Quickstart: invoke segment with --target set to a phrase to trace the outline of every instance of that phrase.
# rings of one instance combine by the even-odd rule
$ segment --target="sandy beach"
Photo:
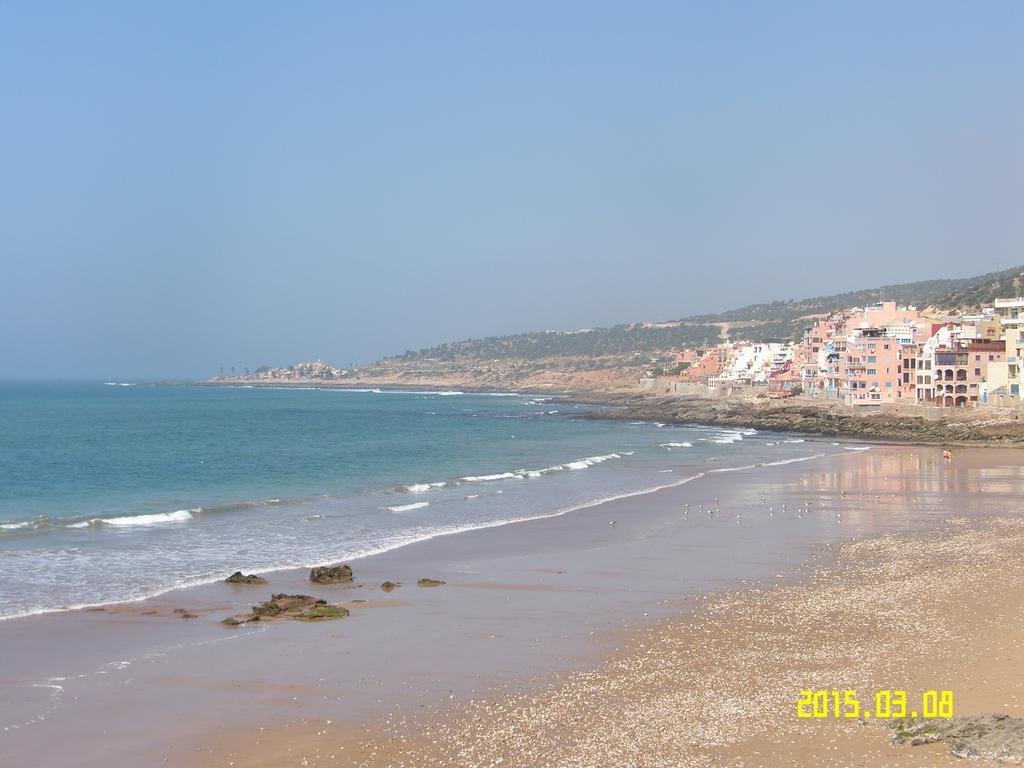
[[[388,765],[647,766],[680,765],[938,765],[958,763],[945,745],[914,747],[891,744],[889,729],[875,721],[797,720],[795,710],[800,689],[906,690],[911,698],[928,689],[952,689],[958,715],[991,710],[1018,716],[1024,637],[1019,610],[1024,562],[1024,524],[1014,516],[1024,483],[1017,451],[970,448],[945,465],[936,447],[874,446],[867,450],[832,449],[809,461],[712,473],[664,490],[612,501],[564,515],[437,538],[354,562],[354,585],[311,586],[305,570],[272,573],[267,586],[208,585],[102,610],[68,612],[0,622],[3,750],[18,765]],[[268,598],[271,591],[315,594],[352,611],[344,620],[312,624],[282,620],[227,629],[219,620]],[[415,586],[423,576],[446,582],[435,589]],[[390,593],[378,588],[386,579],[404,584]]]

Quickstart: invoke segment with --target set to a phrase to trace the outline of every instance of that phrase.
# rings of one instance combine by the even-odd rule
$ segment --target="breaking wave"
[[[68,528],[85,528],[105,526],[119,527],[146,526],[191,520],[194,516],[202,512],[202,507],[171,512],[107,518],[97,518],[67,525]]]
[[[395,512],[404,512],[424,508],[430,505],[426,500],[421,502],[417,502],[404,505],[390,506],[386,508],[388,511]]]

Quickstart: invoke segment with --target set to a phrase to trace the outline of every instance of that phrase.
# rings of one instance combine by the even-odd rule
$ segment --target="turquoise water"
[[[573,419],[582,407],[521,395],[166,386],[139,384],[0,382],[0,618],[136,598],[223,577],[234,570],[262,571],[330,562],[382,551],[441,534],[557,513],[605,498],[680,482],[700,471],[759,462],[785,462],[822,453],[822,445],[736,430]]]

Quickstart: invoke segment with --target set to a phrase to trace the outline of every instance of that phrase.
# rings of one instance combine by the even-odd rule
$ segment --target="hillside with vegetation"
[[[696,315],[659,323],[637,323],[569,332],[545,331],[451,342],[390,358],[382,362],[394,364],[420,364],[430,361],[437,364],[456,365],[473,361],[493,361],[513,359],[532,361],[579,357],[618,365],[630,357],[658,355],[673,350],[719,341],[725,336],[753,341],[786,341],[798,339],[808,325],[808,317],[851,307],[868,305],[885,299],[939,311],[977,308],[999,297],[1023,295],[1024,291],[1024,266],[969,278],[940,279],[893,285],[804,299],[755,304],[714,314]]]

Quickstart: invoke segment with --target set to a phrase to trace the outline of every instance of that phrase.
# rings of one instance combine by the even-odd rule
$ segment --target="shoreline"
[[[405,548],[440,538],[500,528],[513,525],[554,518],[613,502],[659,492],[684,485],[706,476],[707,470],[675,482],[634,491],[628,491],[559,509],[552,512],[523,517],[484,522],[452,530],[440,530],[387,547],[369,551],[345,558],[336,558],[299,565],[290,565],[267,569],[253,570],[251,574],[263,577],[283,574],[291,576],[300,576],[310,569],[337,564],[342,561],[350,563],[399,551]],[[0,617],[0,622],[24,619],[64,613],[123,607],[157,599],[176,592],[183,592],[225,582],[223,576],[217,575],[187,583],[159,588],[155,591],[138,597],[36,610],[31,612]],[[713,470],[717,472],[739,471],[764,466],[772,466],[777,463],[765,462],[754,465]],[[813,459],[821,456],[785,460],[779,463],[783,464]]]
[[[752,468],[551,517],[425,541],[355,562],[356,585],[316,588],[299,572],[276,573],[266,588],[213,584],[110,610],[53,614],[0,623],[0,636],[20,659],[19,669],[0,673],[0,679],[40,679],[57,657],[63,676],[86,675],[68,689],[63,703],[36,728],[38,733],[67,733],[67,745],[90,744],[91,707],[110,707],[106,686],[126,677],[115,715],[125,720],[124,758],[137,765],[158,764],[172,746],[157,724],[171,717],[182,718],[176,740],[198,745],[211,744],[210,717],[221,734],[316,720],[317,713],[331,713],[335,722],[366,723],[382,717],[380,701],[413,709],[436,706],[450,687],[458,699],[500,686],[518,686],[593,667],[609,641],[623,631],[688,611],[702,596],[747,583],[771,583],[782,572],[792,577],[814,548],[883,528],[915,528],[947,513],[922,483],[936,472],[945,484],[969,469],[943,467],[935,449],[903,447],[843,453],[792,466]],[[342,597],[352,617],[311,626],[294,621],[233,630],[215,624],[241,607],[265,599],[270,591],[310,592],[334,601]],[[830,519],[824,506],[839,503],[837,487],[873,487],[881,476],[906,488],[898,494],[925,492],[908,519],[880,519],[868,511],[850,510],[841,522]],[[707,503],[714,495],[744,515],[680,516],[682,501]],[[758,494],[791,498],[789,514],[768,518]],[[101,756],[77,752],[70,763],[67,754],[50,755],[50,764],[101,765]],[[823,505],[820,514],[793,514],[799,498]],[[1017,456],[989,450],[987,464],[1009,466]],[[433,590],[415,587],[417,577],[439,578],[448,584]],[[405,582],[401,590],[385,595],[376,588],[385,579]],[[171,610],[180,606],[197,614],[199,621],[182,621]],[[69,634],[79,639],[71,650],[54,644]],[[38,736],[10,748],[37,746]],[[244,642],[245,654],[230,650]]]
[[[771,432],[794,433],[904,445],[948,445],[964,447],[1016,447],[1024,444],[1024,420],[1021,413],[994,408],[982,409],[947,409],[948,413],[932,413],[937,418],[926,418],[919,413],[883,410],[858,413],[834,401],[787,400],[760,402],[754,400],[724,397],[720,398],[690,395],[657,395],[638,390],[628,393],[617,392],[580,394],[565,399],[581,404],[602,406],[602,410],[581,414],[575,418],[657,422],[675,425],[693,425],[756,429]]]
[[[458,385],[454,383],[414,384],[322,381],[213,381],[191,382],[186,386],[310,389],[422,393],[437,392],[494,395],[529,395],[550,397],[553,402],[603,406],[603,410],[576,416],[586,419],[636,420],[669,424],[751,428],[774,432],[800,433],[869,441],[903,444],[972,446],[1018,446],[1024,444],[1024,411],[1016,413],[993,407],[973,409],[937,409],[926,418],[916,406],[904,406],[903,410],[889,408],[859,412],[836,401],[791,399],[760,402],[749,398],[685,394],[659,394],[638,388],[588,389],[526,387],[505,391],[489,386]]]
[[[766,589],[754,584],[713,594],[696,610],[625,631],[616,647],[591,669],[565,675],[535,689],[449,703],[425,713],[388,714],[383,722],[360,728],[323,719],[224,734],[186,763],[197,768],[242,764],[259,767],[326,764],[367,768],[390,766],[568,765],[609,768],[625,765],[800,765],[922,767],[962,766],[964,756],[980,767],[1022,763],[1024,756],[1016,730],[1023,721],[1020,675],[1024,670],[1024,619],[1016,609],[1023,597],[1024,522],[1017,516],[994,516],[977,519],[951,518],[923,532],[873,535],[827,549],[806,566],[802,580]],[[954,690],[957,717],[1006,716],[1005,730],[974,739],[987,751],[971,754],[975,747],[939,742],[911,746],[893,739],[898,720],[858,718],[801,721],[793,716],[801,687],[854,689],[865,702],[875,702],[874,691],[907,690],[909,706],[918,707],[925,690]],[[936,595],[930,582],[967,556],[975,560],[960,569],[961,580]]]

